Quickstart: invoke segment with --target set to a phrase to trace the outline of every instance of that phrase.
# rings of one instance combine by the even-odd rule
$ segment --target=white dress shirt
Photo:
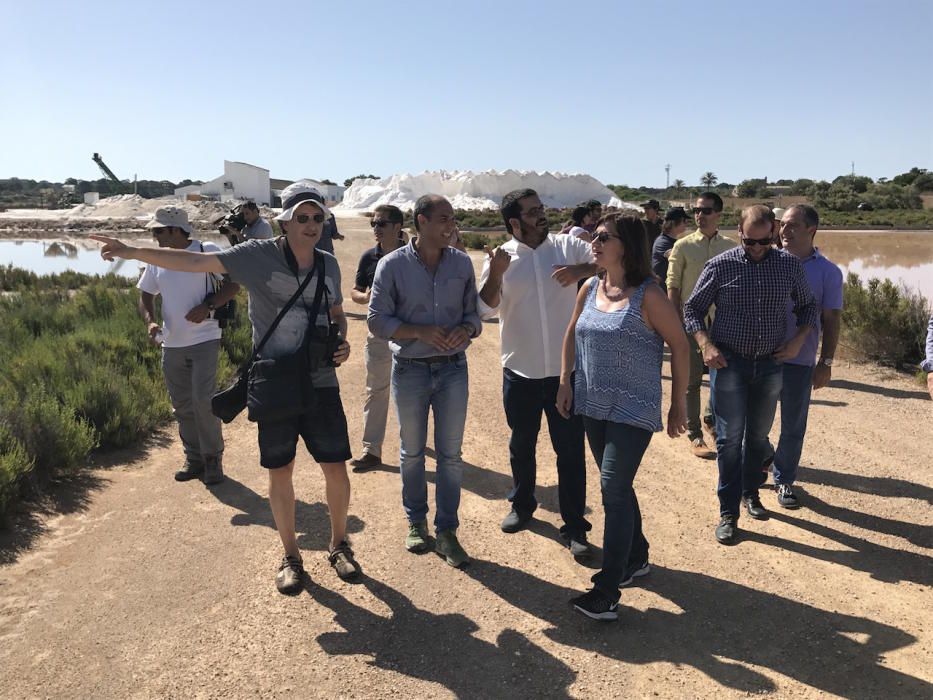
[[[577,284],[563,287],[551,277],[555,266],[562,266],[592,263],[592,256],[590,244],[572,236],[551,233],[537,248],[533,249],[513,238],[501,246],[510,255],[511,261],[502,281],[500,304],[497,308],[490,307],[479,297],[476,308],[484,320],[500,315],[501,359],[503,366],[523,377],[534,379],[560,376],[563,337],[573,314],[577,292]],[[484,264],[479,285],[480,291],[489,277],[490,268],[488,257]]]

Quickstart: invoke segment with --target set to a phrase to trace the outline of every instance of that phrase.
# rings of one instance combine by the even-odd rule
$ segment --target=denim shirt
[[[417,339],[391,339],[402,324],[435,325],[450,330],[461,324],[468,324],[473,327],[472,337],[478,336],[483,328],[477,310],[477,293],[472,260],[467,254],[449,247],[442,251],[439,263],[433,274],[419,257],[414,240],[384,256],[378,263],[372,285],[367,327],[375,336],[389,340],[389,346],[394,355],[405,358],[414,358],[456,354],[466,349],[470,340],[453,349],[442,351]]]

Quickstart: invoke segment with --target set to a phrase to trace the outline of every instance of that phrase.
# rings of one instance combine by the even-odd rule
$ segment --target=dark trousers
[[[575,415],[568,419],[563,418],[556,410],[556,395],[560,380],[556,377],[530,379],[522,377],[508,369],[503,370],[503,397],[505,413],[511,432],[509,447],[513,487],[508,497],[516,511],[524,515],[533,513],[538,506],[534,494],[536,482],[536,447],[543,412],[546,417],[552,445],[557,458],[559,506],[564,525],[560,531],[569,534],[583,534],[591,529],[591,524],[584,518],[586,494],[584,431],[581,418]]]
[[[651,431],[624,424],[584,417],[586,435],[595,459],[600,468],[601,488],[605,517],[602,569],[591,578],[595,587],[613,602],[619,599],[619,586],[629,569],[644,564],[648,559],[649,546],[642,530],[642,520],[638,501],[633,488],[633,481],[652,436]]]

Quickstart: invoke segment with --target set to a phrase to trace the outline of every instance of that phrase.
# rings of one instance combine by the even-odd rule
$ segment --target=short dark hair
[[[577,206],[573,211],[571,215],[571,220],[575,226],[582,226],[584,218],[589,215],[591,210],[586,206]]]
[[[585,206],[587,209],[591,210],[599,208],[600,209],[602,208],[602,204],[598,200],[594,199],[589,199],[581,206]]]
[[[621,240],[623,247],[623,267],[626,284],[633,286],[637,286],[653,275],[651,264],[651,252],[649,248],[647,231],[641,218],[620,212],[613,212],[600,218],[598,225],[611,225],[615,230],[615,235]]]
[[[374,217],[381,214],[391,223],[395,223],[402,224],[404,221],[404,216],[401,210],[396,206],[388,204],[376,206],[373,213]]]
[[[512,228],[510,223],[510,219],[515,218],[520,218],[521,214],[521,209],[520,200],[529,197],[538,195],[534,189],[527,188],[510,191],[503,198],[500,205],[500,211],[508,233],[512,234]]]
[[[714,210],[717,212],[721,212],[723,209],[723,201],[720,195],[714,192],[710,191],[706,191],[698,195],[698,199],[708,199],[713,200],[714,204]]]
[[[413,212],[414,225],[416,231],[420,231],[418,220],[418,216],[422,215],[430,221],[435,206],[442,201],[446,201],[443,196],[435,194],[426,194],[419,197],[416,201]]]
[[[249,200],[244,202],[242,206],[245,209],[259,211],[258,206],[255,201]]]
[[[796,204],[789,207],[788,211],[796,209],[801,211],[803,215],[804,221],[807,227],[813,227],[815,228],[819,226],[819,216],[817,211],[813,206],[806,204]]]

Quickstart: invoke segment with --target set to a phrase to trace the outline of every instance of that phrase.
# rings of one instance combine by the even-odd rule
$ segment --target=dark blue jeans
[[[742,496],[757,495],[762,465],[769,451],[768,434],[772,426],[781,389],[783,365],[768,357],[758,359],[746,358],[723,350],[727,364],[725,368],[714,370],[715,376],[711,381],[715,408],[717,436],[717,457],[719,472],[718,496],[720,503],[720,514],[738,516]]]
[[[551,441],[557,460],[559,508],[564,524],[560,531],[569,534],[584,534],[591,529],[591,524],[584,518],[586,494],[584,431],[581,417],[574,415],[566,420],[556,410],[556,396],[559,384],[559,378],[528,379],[520,376],[508,369],[503,369],[503,394],[504,408],[508,424],[512,431],[509,446],[513,485],[508,497],[516,511],[528,516],[538,507],[534,494],[536,483],[536,447],[543,412],[546,417]]]
[[[794,484],[807,426],[809,408],[812,390],[813,367],[791,364],[783,364],[783,384],[780,395],[781,405],[781,431],[774,462],[774,484]]]
[[[595,459],[600,468],[601,488],[605,517],[602,569],[591,578],[595,587],[613,602],[619,599],[619,585],[630,567],[639,566],[648,560],[649,545],[643,534],[641,513],[633,487],[633,481],[652,436],[651,431],[624,424],[584,417],[585,431]]]

